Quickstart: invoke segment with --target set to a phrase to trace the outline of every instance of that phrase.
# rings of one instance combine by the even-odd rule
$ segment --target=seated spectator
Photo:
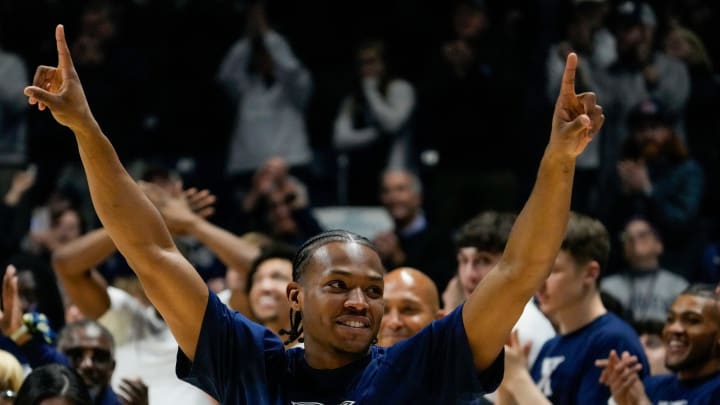
[[[47,405],[55,404],[72,405],[92,405],[93,403],[86,387],[81,378],[71,369],[67,366],[55,363],[35,368],[27,375],[16,396],[15,404],[22,405],[28,404]]]
[[[550,275],[537,294],[541,310],[557,322],[559,335],[545,342],[530,372],[526,369],[522,344],[515,342],[506,348],[506,375],[499,394],[506,401],[512,398],[518,405],[529,404],[605,404],[610,397],[610,390],[597,382],[601,372],[593,364],[600,354],[619,347],[635,355],[643,368],[643,375],[647,374],[648,364],[636,333],[630,325],[606,310],[602,303],[597,284],[601,271],[607,261],[610,245],[608,233],[602,223],[593,218],[573,213],[570,217],[565,238]]]
[[[642,215],[656,227],[662,237],[664,252],[661,263],[668,268],[692,280],[692,271],[700,254],[697,250],[698,241],[697,224],[704,184],[704,173],[698,164],[693,160],[679,134],[673,130],[675,118],[659,101],[648,99],[635,106],[629,114],[627,125],[631,133],[624,145],[622,159],[617,166],[617,173],[611,188],[605,196],[607,212],[605,222],[613,233],[618,233],[629,219],[637,215]]]
[[[611,275],[601,280],[600,286],[601,290],[617,299],[629,313],[634,321],[644,321],[653,320],[662,322],[666,317],[667,311],[674,300],[689,284],[683,277],[660,267],[660,258],[663,252],[663,244],[657,231],[648,221],[641,217],[634,217],[627,224],[621,235],[624,251],[624,256],[629,268],[619,274]]]
[[[392,169],[383,173],[381,181],[380,198],[383,206],[394,223],[393,230],[376,234],[373,240],[387,269],[392,269],[405,266],[416,268],[428,275],[440,291],[444,290],[455,269],[455,264],[452,260],[453,252],[451,233],[438,227],[427,217],[423,207],[423,186],[420,179],[416,174],[404,169]]]
[[[614,401],[619,405],[656,404],[688,404],[699,405],[720,403],[720,358],[717,354],[720,350],[720,313],[714,285],[708,284],[693,284],[677,297],[670,310],[662,333],[666,351],[665,365],[673,374],[643,377],[636,372],[639,368],[638,360],[626,352],[612,350],[608,358],[598,361],[597,365],[603,369],[600,381],[610,387]]]
[[[369,40],[359,45],[355,51],[356,71],[352,86],[352,92],[343,100],[334,124],[333,144],[339,155],[340,176],[344,176],[344,183],[340,191],[341,196],[340,204],[359,205],[377,205],[378,180],[383,170],[390,168],[410,168],[414,166],[413,133],[413,115],[416,103],[414,87],[407,81],[394,76],[387,57],[385,43],[377,40]]]
[[[434,320],[442,317],[444,313],[440,308],[438,291],[432,280],[425,274],[417,269],[406,267],[401,267],[391,271],[384,276],[385,285],[383,295],[385,303],[384,312],[378,336],[378,345],[385,347],[398,343],[414,335]]]

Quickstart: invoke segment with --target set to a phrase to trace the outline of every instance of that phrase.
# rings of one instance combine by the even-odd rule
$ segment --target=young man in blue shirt
[[[59,60],[57,67],[39,66],[32,85],[24,90],[31,104],[42,110],[49,109],[56,121],[74,131],[96,212],[114,242],[141,280],[147,294],[172,330],[180,347],[177,369],[179,376],[199,386],[223,404],[275,404],[313,402],[329,404],[378,403],[472,403],[480,393],[494,390],[502,376],[502,347],[523,308],[547,276],[562,241],[568,217],[575,160],[602,125],[604,118],[593,93],[575,95],[574,82],[577,56],[570,53],[552,122],[551,136],[540,165],[536,185],[517,220],[501,260],[460,308],[407,340],[386,350],[373,345],[383,313],[383,268],[379,255],[368,240],[344,231],[330,231],[307,240],[294,260],[293,279],[286,290],[292,309],[290,339],[304,337],[305,348],[284,349],[283,342],[270,331],[229,310],[211,293],[197,272],[178,250],[156,209],[130,177],[90,111],[66,43],[63,26],[55,29]]]
[[[638,335],[630,325],[606,309],[601,300],[597,283],[600,273],[608,258],[610,243],[607,230],[598,220],[571,212],[566,235],[550,275],[537,293],[541,310],[557,323],[558,335],[545,343],[529,373],[525,367],[517,362],[507,362],[506,380],[501,390],[512,396],[513,401],[519,405],[548,403],[559,404],[605,404],[610,396],[610,390],[598,382],[600,371],[594,366],[595,360],[606,355],[610,350],[620,347],[638,357],[645,370],[649,369]],[[506,394],[504,404],[513,403]]]
[[[601,381],[610,387],[613,398],[618,405],[679,404],[707,405],[720,403],[720,310],[713,285],[705,284],[693,284],[677,297],[668,313],[662,335],[666,350],[666,366],[673,374],[651,376],[643,379],[635,372],[639,367],[635,358],[627,353],[618,356],[616,351],[611,352],[609,358],[597,362],[598,366],[603,367]]]

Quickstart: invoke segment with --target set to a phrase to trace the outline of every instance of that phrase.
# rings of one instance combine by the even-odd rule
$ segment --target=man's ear
[[[586,272],[585,277],[590,279],[592,285],[597,285],[598,280],[600,276],[600,266],[598,262],[594,260],[590,260],[586,265],[585,272]]]
[[[300,285],[296,282],[289,282],[286,288],[286,294],[289,301],[292,309],[296,311],[301,311],[302,309],[301,300],[302,302],[301,295],[301,290]]]

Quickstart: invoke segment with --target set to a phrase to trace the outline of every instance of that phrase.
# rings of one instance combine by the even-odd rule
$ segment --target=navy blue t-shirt
[[[320,404],[325,405],[390,404],[482,404],[482,394],[496,390],[503,377],[504,357],[502,352],[492,365],[481,373],[476,371],[462,320],[461,307],[425,328],[413,337],[389,348],[371,347],[367,356],[361,360],[338,369],[330,370],[311,369],[304,360],[304,348],[285,349],[281,340],[269,330],[230,310],[211,292],[193,363],[179,350],[176,370],[178,377],[200,388],[224,404]]]
[[[606,404],[611,395],[608,387],[598,382],[602,370],[594,365],[596,359],[607,358],[612,348],[619,353],[627,351],[631,354],[636,355],[643,366],[641,377],[645,376],[649,367],[638,336],[631,326],[612,313],[606,313],[580,329],[566,335],[559,335],[547,341],[543,346],[531,370],[532,377],[540,390],[554,405],[575,404]]]
[[[651,376],[644,379],[646,394],[653,404],[692,405],[715,405],[720,404],[720,373],[715,373],[707,377],[688,381],[679,381],[675,374],[667,375]]]

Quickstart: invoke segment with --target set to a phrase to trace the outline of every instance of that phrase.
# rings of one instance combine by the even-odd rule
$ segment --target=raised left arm
[[[463,320],[476,368],[481,371],[491,365],[501,351],[513,327],[519,318],[525,305],[542,284],[549,274],[564,237],[569,215],[575,160],[602,125],[604,117],[593,93],[575,94],[574,83],[577,55],[572,52],[568,57],[560,92],[553,115],[551,136],[542,159],[533,191],[514,224],[501,260],[498,264],[480,283],[463,307]],[[503,310],[488,310],[494,308]]]

